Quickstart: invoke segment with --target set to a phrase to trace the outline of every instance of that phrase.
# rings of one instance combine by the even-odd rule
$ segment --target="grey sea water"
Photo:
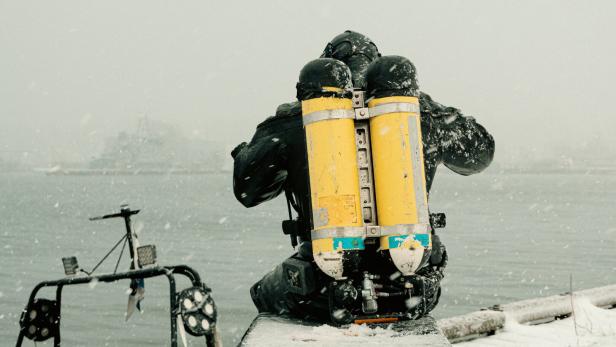
[[[160,264],[185,263],[197,269],[212,288],[220,313],[219,325],[226,346],[236,345],[255,314],[248,292],[251,285],[276,264],[292,253],[288,239],[280,230],[280,221],[286,217],[286,207],[282,198],[251,209],[244,209],[232,196],[230,174],[183,176],[128,176],[106,177],[46,176],[39,174],[0,174],[0,346],[14,345],[18,332],[18,319],[32,287],[39,281],[63,277],[61,256],[76,255],[84,268],[90,269],[123,234],[123,223],[119,220],[89,222],[87,217],[113,212],[124,202],[143,211],[133,219],[142,244],[156,243]],[[616,283],[616,174],[506,174],[490,172],[469,177],[438,173],[431,196],[431,209],[448,213],[448,227],[439,232],[449,251],[449,264],[440,305],[434,313],[437,318],[460,314],[495,304],[568,291],[571,273],[575,290]],[[65,288],[62,322],[63,346],[160,346],[168,344],[168,292],[166,279],[147,280],[143,312],[124,322],[127,282]],[[116,258],[112,257],[97,272],[112,272]],[[125,256],[120,268],[129,267]],[[198,345],[202,341],[193,339],[191,345]],[[50,298],[54,293],[42,291]],[[189,286],[181,282],[179,288]]]

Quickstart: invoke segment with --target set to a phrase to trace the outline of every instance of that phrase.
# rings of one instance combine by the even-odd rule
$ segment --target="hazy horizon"
[[[327,41],[347,28],[369,35],[383,53],[407,56],[417,65],[421,89],[443,104],[460,108],[465,115],[473,116],[495,136],[498,157],[512,160],[521,153],[544,155],[575,152],[609,158],[616,154],[616,140],[611,134],[616,128],[616,113],[608,106],[615,93],[611,82],[616,75],[613,13],[616,7],[614,2],[532,1],[483,1],[447,2],[311,2],[310,7],[302,3],[279,1],[230,3],[139,1],[67,2],[0,1],[0,43],[4,53],[0,71],[0,158],[23,152],[54,153],[84,159],[99,153],[105,138],[136,127],[138,117],[145,116],[173,124],[189,136],[195,135],[233,145],[250,139],[258,122],[273,114],[278,104],[293,100],[298,72],[306,62],[319,56]]]

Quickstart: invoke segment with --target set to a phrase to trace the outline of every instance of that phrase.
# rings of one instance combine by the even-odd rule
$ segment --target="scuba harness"
[[[303,221],[298,204],[288,186],[284,189],[290,219],[282,222],[283,232],[290,236],[293,247],[298,246],[298,237],[311,243],[313,261],[325,276],[315,273],[310,261],[296,257],[289,258],[283,265],[290,293],[307,295],[315,291],[317,276],[326,278],[331,322],[341,324],[356,321],[413,318],[412,311],[422,305],[425,286],[416,272],[428,263],[431,254],[433,228],[444,226],[444,214],[430,214],[428,210],[419,109],[419,101],[414,66],[404,57],[381,57],[368,67],[366,91],[351,89],[350,72],[344,63],[333,59],[323,58],[308,63],[301,71],[297,97],[301,102],[305,135],[310,193],[310,221]],[[293,220],[292,208],[301,216]],[[311,230],[309,238],[304,237],[307,229]]]

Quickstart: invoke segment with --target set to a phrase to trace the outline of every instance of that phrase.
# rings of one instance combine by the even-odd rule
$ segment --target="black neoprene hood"
[[[333,58],[344,62],[350,68],[352,75],[353,84],[355,88],[365,89],[366,84],[365,77],[367,68],[369,64],[380,56],[377,46],[373,43],[371,39],[360,33],[348,30],[333,38],[326,46],[321,57]]]

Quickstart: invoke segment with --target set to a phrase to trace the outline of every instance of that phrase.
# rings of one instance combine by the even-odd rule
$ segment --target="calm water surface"
[[[281,198],[252,209],[244,209],[232,196],[230,174],[192,176],[50,177],[37,174],[0,174],[0,346],[14,345],[18,330],[18,317],[33,286],[41,280],[61,278],[63,273],[60,257],[75,254],[84,268],[90,269],[123,234],[122,220],[89,222],[87,217],[115,211],[122,202],[143,210],[134,220],[142,244],[156,243],[160,264],[185,263],[197,269],[212,288],[219,308],[221,328],[225,345],[234,347],[256,313],[248,293],[249,287],[267,271],[292,253],[288,239],[279,229],[280,221],[286,217],[286,205]],[[448,249],[450,259],[441,302],[434,314],[437,318],[460,314],[493,304],[568,291],[570,273],[578,289],[616,283],[616,175],[554,174],[504,174],[493,172],[469,177],[441,174],[437,176],[431,198],[431,210],[447,212],[448,226],[440,234]],[[143,314],[134,315],[128,323],[124,322],[127,282],[65,288],[62,322],[63,341],[65,346],[147,346],[168,344],[168,308],[166,279],[147,280]],[[112,257],[97,272],[112,272],[116,258]],[[200,346],[201,340],[192,340],[191,345]],[[125,257],[120,268],[128,268]],[[188,287],[187,283],[179,282],[179,288]],[[53,292],[43,292],[49,298]]]

